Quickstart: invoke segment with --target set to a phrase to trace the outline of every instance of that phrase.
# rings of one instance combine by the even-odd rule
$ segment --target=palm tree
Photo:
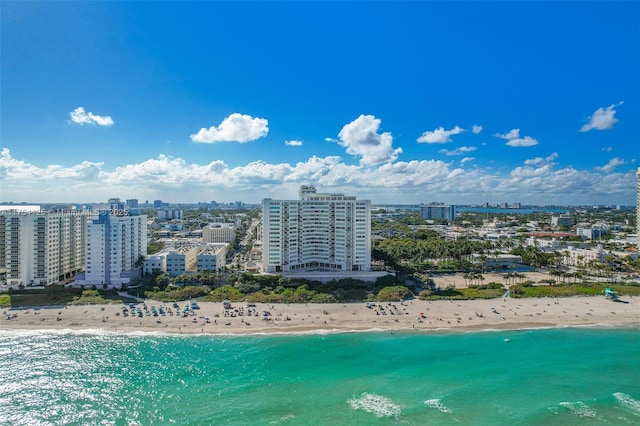
[[[469,273],[465,273],[464,275],[463,273],[463,278],[465,282],[465,285],[468,285],[467,282],[471,278],[471,274]]]
[[[502,277],[506,282],[506,285],[509,286],[510,284],[510,280],[512,276],[512,274],[510,273],[505,273],[507,274],[503,274]]]

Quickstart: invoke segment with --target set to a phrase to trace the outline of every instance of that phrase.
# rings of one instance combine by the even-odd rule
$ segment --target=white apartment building
[[[212,271],[218,271],[225,267],[226,263],[226,254],[227,244],[221,243],[217,243],[213,244],[209,244],[197,255],[196,266],[197,271],[203,271],[207,270]]]
[[[560,216],[551,216],[551,225],[554,226],[572,226],[573,224],[573,220],[571,216],[567,215],[562,215]]]
[[[166,267],[165,271],[169,276],[174,277],[185,273],[186,272],[193,272],[196,268],[196,259],[200,249],[196,246],[185,246],[169,251],[165,253]]]
[[[172,247],[168,247],[157,253],[146,258],[144,262],[144,273],[150,273],[154,270],[159,270],[165,272],[172,277],[206,270],[215,271],[224,268],[226,261],[226,243],[203,244],[193,243],[183,243]]]
[[[603,262],[605,259],[605,253],[601,244],[594,249],[582,249],[569,246],[561,251],[563,258],[563,263],[568,266],[587,267],[591,261]]]
[[[230,223],[212,223],[202,229],[202,241],[209,243],[227,243],[231,242],[235,240],[235,235],[236,229],[234,225]]]
[[[83,212],[70,212],[50,213],[38,211],[2,210],[0,214],[0,269],[6,268],[7,285],[11,287],[34,285],[38,286],[61,282],[84,269],[84,234],[83,230],[87,217]]]
[[[340,194],[316,193],[316,186],[301,186],[299,200],[282,200],[264,199],[262,203],[262,226],[263,272],[291,272],[299,270],[336,271],[369,271],[371,264],[371,200],[356,200],[356,196],[347,196]]]
[[[129,283],[136,263],[140,257],[146,255],[147,225],[147,219],[145,215],[131,216],[115,216],[107,212],[103,212],[87,221],[86,229],[85,272],[76,279],[75,285],[93,285],[100,286],[105,285],[118,288]]]

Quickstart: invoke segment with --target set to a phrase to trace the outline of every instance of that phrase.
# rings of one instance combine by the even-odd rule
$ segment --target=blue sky
[[[295,198],[300,184],[315,184],[321,192],[344,192],[377,203],[423,203],[438,201],[457,204],[519,202],[526,204],[636,204],[635,174],[640,156],[640,4],[636,2],[97,2],[2,2],[1,7],[0,201],[29,202],[89,202],[114,197],[175,202],[230,201],[258,202],[263,198]]]

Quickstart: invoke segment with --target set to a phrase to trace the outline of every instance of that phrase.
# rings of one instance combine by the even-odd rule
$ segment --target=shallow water
[[[331,424],[366,425],[377,424],[475,424],[479,425],[598,424],[640,424],[640,330],[579,328],[446,334],[417,334],[381,332],[313,335],[245,336],[196,336],[130,335],[108,333],[0,331],[0,424],[58,425],[63,424]]]

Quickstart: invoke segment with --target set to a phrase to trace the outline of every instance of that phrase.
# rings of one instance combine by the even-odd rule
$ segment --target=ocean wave
[[[174,336],[180,336],[177,334],[158,331],[116,331],[97,328],[98,329],[0,329],[0,335],[17,336],[30,336],[53,335],[74,335],[81,336],[85,335],[94,336],[121,336],[142,337],[155,336],[159,337]]]
[[[612,395],[620,402],[620,403],[631,410],[636,416],[640,416],[640,401],[633,399],[630,395],[623,393],[617,392]]]
[[[296,336],[319,335],[328,335],[375,332],[377,333],[381,333],[395,330],[373,329],[337,329],[320,329],[298,330],[299,331],[291,330],[280,330],[258,331],[253,332],[249,331],[235,332],[230,331],[228,332],[210,332],[197,334],[199,336],[222,336],[233,337],[256,336]],[[195,336],[196,334],[191,334]]]
[[[437,409],[442,412],[448,414],[452,413],[451,409],[450,409],[444,405],[442,403],[440,399],[429,399],[431,400],[426,400],[424,403],[431,408]]]
[[[370,394],[365,392],[358,397],[355,397],[347,401],[352,408],[356,410],[362,410],[374,414],[378,417],[389,417],[401,415],[401,410],[400,406],[394,403],[389,398],[375,394]]]
[[[575,402],[560,402],[559,405],[563,407],[567,408],[573,413],[581,417],[596,418],[597,416],[595,411],[581,401],[577,401]]]

